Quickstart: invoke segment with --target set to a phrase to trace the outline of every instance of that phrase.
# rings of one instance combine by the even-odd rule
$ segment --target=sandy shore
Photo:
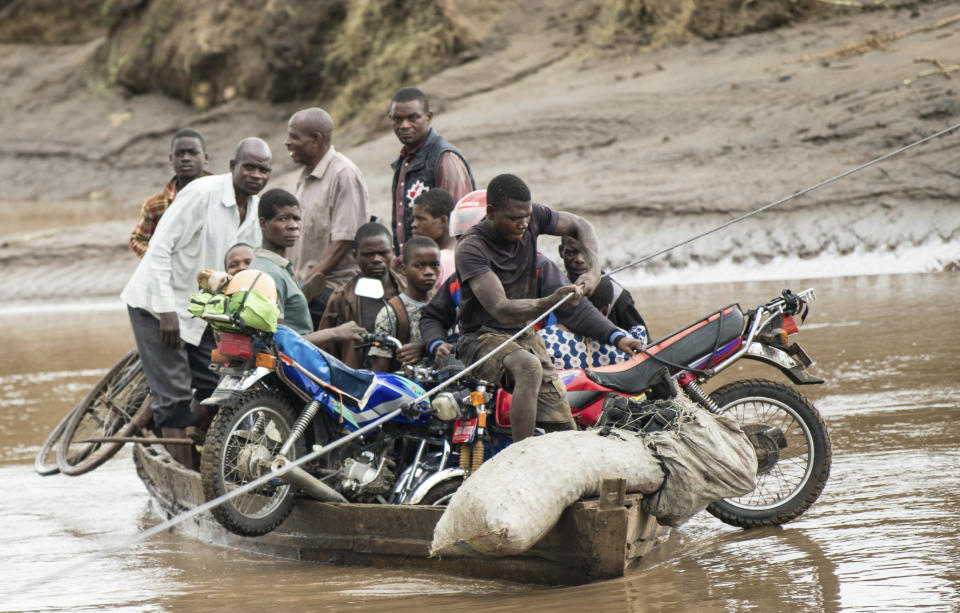
[[[960,63],[960,21],[945,22],[960,13],[960,3],[942,2],[911,9],[888,8],[729,39],[684,45],[629,57],[607,57],[564,48],[561,39],[516,36],[490,54],[438,74],[420,85],[435,94],[436,128],[467,153],[481,185],[500,172],[517,173],[531,185],[536,200],[589,217],[604,237],[604,260],[613,265],[634,259],[870,160],[960,121],[956,78],[917,75],[935,66]],[[3,44],[0,60],[0,102],[8,110],[0,121],[0,175],[8,189],[0,198],[0,264],[13,285],[0,301],[117,295],[137,261],[125,244],[140,202],[166,180],[165,152],[172,129],[194,124],[209,136],[213,172],[223,172],[235,140],[254,133],[270,141],[277,158],[273,186],[291,186],[295,169],[281,149],[286,119],[295,106],[272,106],[236,101],[202,114],[160,96],[122,97],[118,92],[81,90],[68,76],[91,50],[91,45],[38,48]],[[896,272],[948,267],[960,258],[960,130],[678,251],[634,272],[634,280],[676,278],[689,263],[704,271],[717,264],[746,272],[770,266],[787,277],[846,258]],[[399,147],[388,130],[368,139],[348,129],[334,143],[364,170],[376,214],[388,216],[390,163]],[[894,34],[882,48],[851,55],[831,53],[871,36]]]

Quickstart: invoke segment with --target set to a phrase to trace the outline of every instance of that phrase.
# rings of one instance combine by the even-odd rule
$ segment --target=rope
[[[363,427],[288,464],[280,470],[273,471],[222,496],[180,514],[120,544],[107,548],[83,558],[62,569],[24,584],[19,590],[10,594],[25,593],[51,581],[62,575],[108,554],[127,549],[138,543],[262,485],[292,469],[319,457],[399,415],[403,409],[396,409]],[[960,128],[960,122],[814,185],[728,221],[721,225],[610,271],[603,276],[608,276],[639,264],[723,229],[769,209],[846,177],[955,130]],[[473,370],[566,302],[574,294],[568,294],[486,355],[453,377],[438,385],[412,401],[414,405],[444,389]]]

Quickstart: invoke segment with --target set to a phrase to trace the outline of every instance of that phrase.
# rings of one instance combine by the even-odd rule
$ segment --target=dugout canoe
[[[619,577],[666,537],[667,530],[657,524],[655,518],[641,511],[640,494],[624,494],[622,480],[609,480],[604,482],[600,498],[578,501],[565,510],[557,525],[534,547],[521,555],[501,557],[445,555],[438,559],[427,556],[435,527],[444,507],[337,503],[326,503],[306,499],[298,501],[292,513],[274,532],[258,537],[242,537],[225,530],[208,511],[178,524],[173,531],[212,544],[285,559],[333,565],[352,565],[393,568],[417,568],[451,574],[550,585],[573,585]],[[139,445],[134,446],[133,457],[138,475],[163,514],[170,517],[204,503],[200,475],[177,464],[160,445]]]

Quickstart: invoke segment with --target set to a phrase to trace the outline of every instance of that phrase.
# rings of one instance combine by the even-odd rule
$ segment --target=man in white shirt
[[[196,273],[205,268],[220,269],[227,249],[239,241],[259,245],[261,238],[257,211],[258,195],[270,177],[272,155],[268,145],[260,138],[247,138],[239,143],[229,173],[196,179],[180,191],[158,225],[141,262],[120,296],[127,305],[142,367],[154,399],[152,406],[155,422],[164,437],[182,438],[195,420],[191,408],[196,388],[196,402],[210,396],[218,380],[208,368],[214,343],[212,332],[202,319],[191,317],[186,311],[190,294],[197,291]],[[168,445],[171,455],[187,467],[194,467],[189,445]]]

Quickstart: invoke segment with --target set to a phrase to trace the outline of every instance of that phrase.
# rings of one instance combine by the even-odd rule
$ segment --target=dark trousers
[[[190,409],[194,397],[199,401],[210,396],[218,384],[218,376],[209,369],[211,352],[216,346],[212,329],[208,325],[198,346],[181,341],[179,350],[172,349],[163,342],[159,329],[159,320],[148,311],[128,306],[128,311],[142,367],[154,400],[152,406],[155,422],[158,427],[183,428],[193,425],[194,419]]]

